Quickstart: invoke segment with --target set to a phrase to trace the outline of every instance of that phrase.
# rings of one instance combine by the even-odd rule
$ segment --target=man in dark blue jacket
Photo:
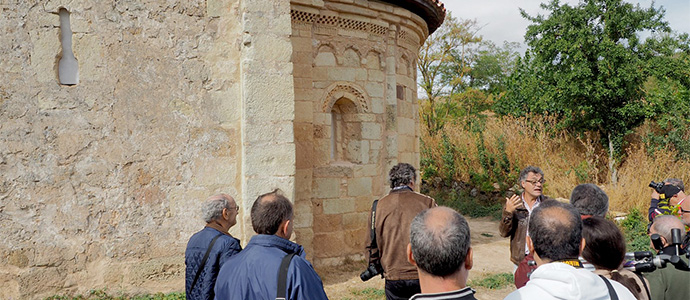
[[[233,257],[221,268],[215,288],[216,299],[220,300],[233,299],[276,299],[277,292],[279,267],[283,258],[288,254],[295,253],[288,267],[285,291],[286,299],[327,299],[321,279],[306,259],[303,247],[288,240],[293,231],[293,208],[291,202],[277,191],[258,196],[251,209],[251,218],[253,229],[258,235],[253,236],[243,251]]]
[[[225,193],[209,197],[203,205],[203,217],[207,223],[204,229],[194,234],[189,240],[185,253],[186,275],[186,299],[191,300],[205,300],[214,298],[214,286],[221,266],[232,256],[242,250],[239,240],[231,236],[227,231],[236,224],[236,219],[239,209],[234,199]]]

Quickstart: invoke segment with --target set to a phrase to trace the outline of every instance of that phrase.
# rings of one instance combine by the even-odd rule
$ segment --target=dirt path
[[[470,280],[477,280],[491,274],[504,273],[512,273],[513,265],[509,258],[509,239],[500,237],[498,230],[498,222],[487,218],[468,219],[472,236],[472,245],[474,253],[474,266],[470,273]],[[319,270],[324,283],[326,292],[330,299],[336,300],[351,299],[385,299],[385,296],[377,295],[375,291],[384,289],[384,280],[377,277],[365,282],[360,281],[359,275],[365,266],[365,262],[354,262],[338,267]],[[480,300],[502,299],[515,289],[512,285],[506,288],[498,290],[491,290],[479,287],[475,296]]]

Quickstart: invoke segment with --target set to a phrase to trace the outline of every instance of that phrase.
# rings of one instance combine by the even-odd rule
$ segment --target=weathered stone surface
[[[314,178],[314,189],[313,187],[314,196],[320,198],[334,198],[339,196],[340,186],[340,179],[336,178]]]
[[[348,196],[354,197],[358,196],[367,195],[371,195],[372,193],[371,186],[372,188],[372,182],[371,177],[360,177],[356,178],[352,178],[347,181],[347,186]]]
[[[351,198],[339,198],[335,199],[325,199],[323,203],[323,213],[327,215],[340,214],[354,212],[355,208],[355,201]]]
[[[0,44],[0,70],[0,237],[0,299],[37,299],[56,294],[78,293],[114,286],[126,293],[180,291],[184,281],[183,254],[188,237],[203,227],[199,206],[207,196],[224,191],[235,197],[241,209],[237,225],[229,231],[246,244],[253,233],[249,212],[255,198],[277,187],[295,203],[295,239],[303,245],[315,263],[334,264],[347,257],[361,257],[363,220],[374,198],[384,195],[386,172],[393,162],[419,159],[418,128],[399,138],[397,128],[384,127],[388,109],[403,122],[391,123],[409,130],[418,120],[414,94],[401,105],[388,88],[403,84],[411,94],[415,85],[413,44],[396,45],[396,36],[401,28],[423,37],[426,29],[418,16],[382,2],[361,0],[349,1],[309,0],[278,1],[266,0],[115,1],[106,5],[97,1],[50,0],[37,5],[35,1],[18,1],[4,7],[0,27],[7,42]],[[331,109],[326,95],[335,82],[358,87],[339,96],[357,103],[356,111],[346,112],[347,126],[343,157],[332,156]],[[59,86],[57,64],[61,54],[58,8],[70,10],[74,54],[78,62],[80,82],[73,86]],[[292,23],[290,9],[340,18],[332,25]]]

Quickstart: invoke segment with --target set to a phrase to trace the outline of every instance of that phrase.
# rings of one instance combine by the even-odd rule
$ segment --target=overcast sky
[[[446,9],[452,13],[454,17],[462,19],[476,19],[483,28],[478,32],[486,40],[490,40],[498,45],[502,45],[503,41],[518,42],[522,45],[521,50],[525,51],[524,36],[529,22],[520,15],[519,8],[524,9],[528,14],[533,16],[544,11],[540,9],[539,4],[549,0],[488,0],[484,1],[452,0],[441,0],[445,5]],[[657,0],[653,6],[657,7],[662,6],[666,9],[665,17],[674,31],[690,33],[690,0]],[[634,4],[639,3],[641,7],[646,8],[651,5],[652,0],[627,1]],[[561,3],[577,4],[578,0],[561,0]]]

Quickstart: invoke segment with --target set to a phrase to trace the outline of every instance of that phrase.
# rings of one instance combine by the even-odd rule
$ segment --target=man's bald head
[[[650,232],[658,234],[666,240],[666,244],[670,244],[672,241],[672,229],[680,229],[682,234],[684,230],[684,225],[678,217],[670,215],[660,215],[655,217],[652,224],[650,228]]]
[[[464,217],[455,211],[447,207],[435,207],[421,212],[415,217],[410,226],[410,243],[413,256],[418,268],[431,275],[444,277],[455,273],[461,269],[465,262],[470,246],[470,233],[469,226]]]
[[[575,207],[569,204],[559,202],[554,200],[542,202],[530,215],[529,232],[535,251],[542,260],[556,261],[566,259],[575,259],[579,257],[582,235],[582,222],[579,213]]]
[[[260,195],[255,201],[251,209],[251,220],[254,231],[258,234],[262,234],[275,235],[282,223],[287,220],[292,220],[293,216],[293,210],[292,203],[285,196],[281,194],[279,190],[274,190],[272,192]]]

